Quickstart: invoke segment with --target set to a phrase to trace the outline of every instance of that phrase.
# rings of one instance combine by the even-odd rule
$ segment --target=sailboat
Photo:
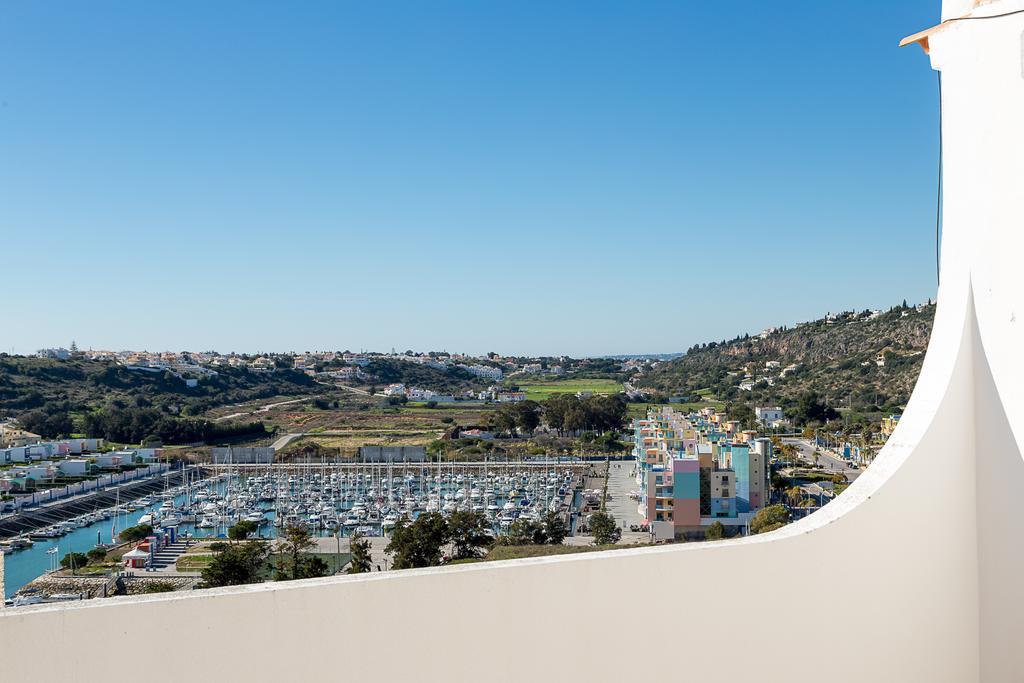
[[[112,518],[111,537],[111,543],[116,545],[117,539],[117,528],[118,510],[120,509],[119,502],[120,487],[118,487],[116,491],[115,504],[114,510],[115,512]]]

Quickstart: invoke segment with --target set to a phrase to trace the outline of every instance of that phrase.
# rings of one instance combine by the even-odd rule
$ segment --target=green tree
[[[824,404],[816,392],[810,391],[802,394],[799,398],[796,406],[792,411],[792,416],[796,423],[802,425],[809,423],[824,423],[839,417],[839,413],[834,409]]]
[[[705,532],[705,540],[719,540],[725,537],[725,527],[720,521],[716,521],[709,525]]]
[[[371,545],[369,540],[364,537],[361,533],[357,532],[350,538],[350,546],[351,558],[347,573],[351,574],[371,572],[372,568],[371,555],[370,551]]]
[[[510,405],[503,405],[496,410],[492,415],[490,421],[495,431],[499,434],[504,434],[513,435],[516,427],[516,423],[515,416]]]
[[[106,560],[107,550],[102,547],[98,546],[91,549],[87,552],[87,556],[91,564],[98,564]]]
[[[119,540],[124,543],[128,543],[142,540],[153,534],[153,525],[145,524],[129,527],[120,532],[118,536]]]
[[[550,427],[557,430],[560,435],[563,433],[563,427],[565,423],[567,413],[572,405],[578,401],[575,396],[567,394],[562,394],[553,396],[542,403],[542,413],[544,422]]]
[[[543,528],[546,543],[552,545],[561,545],[568,534],[568,530],[562,515],[554,512],[548,512],[543,519]]]
[[[79,569],[85,567],[89,562],[88,556],[86,554],[75,552],[68,552],[60,561],[60,566],[65,569],[71,569],[73,574]]]
[[[740,422],[746,428],[757,428],[757,423],[756,414],[749,404],[743,403],[731,403],[725,408],[730,419]]]
[[[589,526],[594,539],[594,545],[606,545],[616,543],[621,537],[621,532],[613,515],[602,510],[591,515],[589,522]]]
[[[307,528],[303,525],[288,525],[278,539],[277,548],[279,555],[275,575],[275,581],[322,577],[327,574],[328,568],[327,564],[320,558],[309,554],[308,551],[315,547],[316,543],[312,538]]]
[[[432,457],[436,457],[445,454],[449,448],[450,442],[442,439],[435,439],[428,444],[426,448],[428,454]]]
[[[751,534],[756,534],[765,533],[776,530],[789,523],[790,519],[790,514],[787,508],[783,505],[773,505],[762,509],[755,513],[750,523],[749,528]]]
[[[438,512],[422,514],[412,523],[405,516],[397,522],[385,551],[393,556],[393,568],[400,569],[439,566],[442,554],[442,548],[449,540],[449,530],[445,518]]]
[[[540,425],[540,407],[538,403],[529,400],[513,404],[513,413],[517,429],[527,434],[531,434]]]
[[[47,438],[55,438],[71,434],[74,430],[72,417],[66,412],[59,412],[49,413],[45,410],[41,409],[22,413],[18,419],[21,426],[26,430]]]
[[[517,519],[510,526],[506,535],[502,540],[503,545],[542,545],[546,543],[547,538],[543,524],[536,521],[524,519]]]
[[[487,533],[489,526],[486,516],[480,512],[458,511],[449,516],[447,520],[448,534],[454,547],[454,559],[462,559],[479,557],[484,549],[491,545],[493,541],[492,536]]]
[[[211,562],[203,570],[201,575],[204,587],[212,587],[251,584],[257,582],[261,579],[269,553],[268,543],[258,540],[252,540],[235,544],[220,543],[215,546],[215,553]]]
[[[246,539],[258,530],[258,523],[243,520],[238,522],[228,529],[228,538],[232,541],[241,541]]]

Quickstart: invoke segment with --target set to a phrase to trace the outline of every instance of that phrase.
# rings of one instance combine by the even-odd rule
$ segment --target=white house
[[[25,462],[28,458],[26,446],[19,446],[7,449],[6,450],[5,462]]]
[[[59,449],[54,443],[42,443],[26,446],[26,456],[28,460],[39,460],[59,454]]]
[[[68,439],[57,442],[59,444],[66,444],[68,447],[68,452],[74,454],[81,454],[87,452],[94,452],[103,449],[104,440],[100,438],[76,438],[74,439]]]
[[[61,360],[68,360],[70,357],[70,351],[62,347],[60,348],[51,348],[38,350],[36,356],[42,358],[49,358]]]
[[[66,476],[85,476],[88,471],[88,461],[84,459],[68,459],[59,462],[57,466],[60,473]]]
[[[125,461],[124,457],[119,453],[115,452],[110,452],[106,453],[98,454],[95,457],[95,462],[98,467],[105,468],[113,468],[120,467]]]
[[[156,462],[160,456],[162,450],[153,448],[140,448],[136,449],[128,449],[108,454],[120,457],[122,464],[126,464],[138,462],[147,463]]]
[[[412,400],[430,400],[435,396],[435,392],[428,389],[413,388],[409,388],[406,393],[407,397]]]
[[[501,380],[503,376],[502,370],[498,368],[478,364],[470,365],[461,364],[456,366],[480,378],[495,381]]]
[[[52,479],[55,477],[57,470],[51,463],[40,463],[40,464],[17,468],[12,471],[15,476],[31,478],[36,481]]]
[[[755,415],[758,421],[764,424],[772,424],[784,419],[784,414],[781,408],[777,407],[759,407],[755,407]]]

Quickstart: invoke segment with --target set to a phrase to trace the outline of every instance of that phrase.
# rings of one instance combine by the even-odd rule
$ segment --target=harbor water
[[[272,467],[246,471],[229,471],[118,507],[94,513],[93,518],[74,521],[50,539],[34,534],[34,545],[5,555],[5,597],[9,597],[39,576],[58,567],[61,558],[70,552],[84,553],[99,545],[117,544],[116,534],[139,523],[177,527],[179,535],[201,538],[225,537],[229,527],[243,519],[258,524],[258,536],[271,539],[283,525],[304,525],[312,535],[386,535],[401,518],[414,519],[425,511],[447,515],[460,510],[485,514],[495,534],[502,534],[518,519],[539,520],[546,512],[567,513],[570,519],[583,501],[574,472],[557,466],[525,469],[508,466],[489,470],[477,467],[353,468],[288,470]]]

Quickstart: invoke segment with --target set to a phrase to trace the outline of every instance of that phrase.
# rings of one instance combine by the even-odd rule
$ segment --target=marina
[[[171,485],[164,480],[164,489],[131,501],[97,509],[0,542],[5,561],[5,597],[10,597],[36,578],[59,568],[59,559],[71,551],[83,553],[99,545],[114,546],[121,530],[144,523],[157,528],[175,527],[179,536],[187,538],[216,538],[226,536],[228,529],[242,520],[256,524],[259,537],[272,538],[287,525],[303,525],[314,536],[386,536],[402,518],[413,520],[425,511],[448,515],[460,510],[485,514],[495,535],[505,533],[516,520],[539,520],[549,513],[562,514],[572,530],[579,510],[598,496],[600,491],[583,489],[584,478],[593,468],[592,462],[544,462],[464,463],[224,465],[185,469],[181,484]]]

